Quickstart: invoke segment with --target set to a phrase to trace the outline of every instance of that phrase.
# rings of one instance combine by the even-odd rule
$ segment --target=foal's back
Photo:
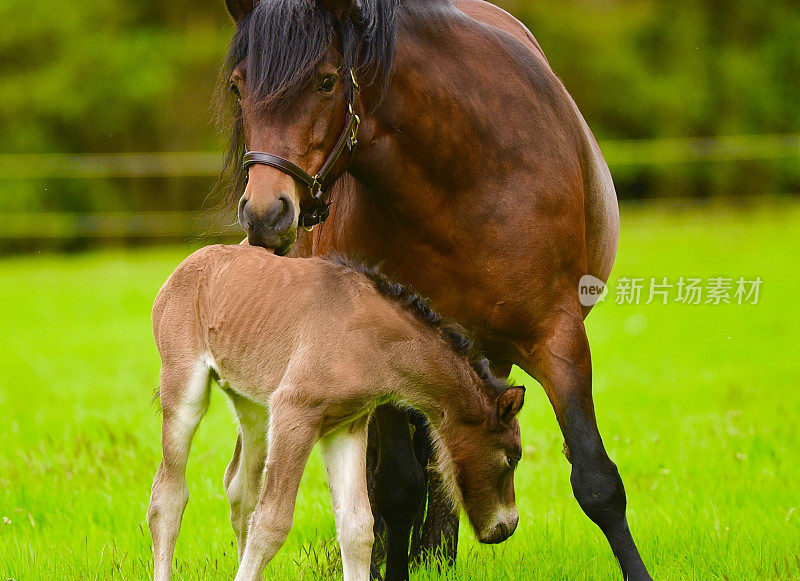
[[[361,389],[369,373],[369,383],[374,383],[384,340],[408,331],[408,319],[398,308],[384,300],[364,277],[350,269],[327,259],[278,257],[260,247],[214,245],[203,248],[189,256],[167,280],[155,301],[153,312],[154,336],[165,366],[208,366],[236,391],[256,400],[265,401],[273,391],[290,382],[296,384],[311,380],[319,388],[336,385],[338,390]]]

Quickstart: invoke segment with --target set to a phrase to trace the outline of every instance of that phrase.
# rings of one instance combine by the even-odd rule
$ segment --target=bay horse
[[[232,522],[237,531],[240,553],[237,581],[260,579],[263,569],[281,547],[291,527],[298,488],[310,450],[319,439],[327,468],[345,580],[369,580],[373,527],[366,482],[367,427],[370,414],[378,404],[391,402],[425,412],[437,446],[439,466],[453,500],[464,508],[481,543],[500,543],[513,533],[519,520],[514,495],[514,471],[522,453],[517,415],[524,401],[524,389],[495,378],[458,327],[446,324],[418,295],[370,270],[342,259],[282,258],[253,247],[216,245],[200,249],[182,262],[159,291],[153,310],[154,335],[162,363],[160,382],[163,459],[155,476],[147,518],[153,541],[155,580],[169,580],[176,539],[188,497],[185,469],[193,435],[208,406],[210,385],[215,379],[230,398],[240,423],[241,467],[228,485]]]
[[[225,171],[249,243],[296,255],[344,254],[382,267],[387,274],[423,293],[440,312],[469,329],[502,377],[516,364],[543,385],[564,437],[573,493],[582,509],[605,535],[626,579],[650,579],[626,519],[626,494],[617,467],[608,456],[598,428],[591,388],[591,356],[583,320],[592,308],[579,301],[579,281],[586,273],[606,282],[616,255],[619,221],[614,183],[594,136],[532,34],[506,11],[480,0],[226,0],[236,29],[221,77],[229,90],[234,129]],[[415,457],[406,413],[386,410],[375,415],[380,445],[372,499],[386,526],[386,580],[408,579],[408,536],[424,502],[424,468]],[[452,540],[457,521],[442,526]],[[228,472],[236,473],[239,460],[235,453]],[[304,230],[322,222],[310,235]]]

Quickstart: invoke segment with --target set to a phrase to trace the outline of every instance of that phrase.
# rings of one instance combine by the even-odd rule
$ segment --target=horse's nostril
[[[288,196],[282,195],[274,202],[264,217],[265,223],[274,230],[280,232],[285,230],[291,227],[294,221],[294,215],[292,202]]]
[[[243,195],[240,199],[237,210],[237,216],[241,226],[246,231],[249,227],[249,223],[247,220],[245,213],[245,207],[247,203],[247,198]]]
[[[281,197],[271,204],[263,216],[263,220],[268,226],[273,227],[279,220],[282,215],[286,210],[286,204],[283,198]]]

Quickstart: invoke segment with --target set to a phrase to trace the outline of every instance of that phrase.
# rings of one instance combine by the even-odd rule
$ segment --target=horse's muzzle
[[[480,534],[479,539],[480,542],[486,544],[495,544],[503,542],[513,534],[516,529],[519,519],[518,515],[515,515],[513,519],[509,521],[502,521],[497,523],[490,529]]]
[[[283,193],[263,211],[255,211],[244,195],[239,203],[238,214],[240,224],[247,233],[248,241],[250,245],[273,249],[280,255],[286,254],[291,248],[297,236],[296,227],[296,210],[289,196]]]

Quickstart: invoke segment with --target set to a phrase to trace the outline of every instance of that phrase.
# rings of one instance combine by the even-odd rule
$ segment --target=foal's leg
[[[328,477],[336,523],[337,535],[341,549],[344,581],[368,581],[370,574],[370,560],[373,542],[373,518],[369,502],[366,478],[366,454],[368,417],[363,417],[352,424],[322,439],[322,450],[327,469]]]
[[[606,453],[597,425],[591,391],[591,362],[589,346],[579,308],[573,314],[562,312],[545,327],[552,330],[546,340],[526,349],[527,359],[521,366],[542,384],[550,400],[565,439],[567,456],[572,465],[571,482],[574,494],[580,506],[593,522],[597,524],[607,538],[626,579],[650,579],[631,534],[626,518],[626,497],[624,487],[617,468]]]
[[[185,476],[185,470],[192,439],[198,425],[208,406],[210,381],[208,368],[183,369],[164,366],[161,371],[160,401],[162,410],[162,445],[163,457],[154,480],[147,518],[153,542],[154,566],[154,580],[170,580],[171,572],[171,563],[183,513],[188,499],[188,489]]]
[[[409,577],[409,540],[412,526],[417,515],[424,505],[426,491],[425,474],[414,454],[407,412],[390,405],[385,405],[377,408],[374,414],[379,442],[374,494],[378,511],[386,523],[386,581],[406,581]]]
[[[266,564],[272,559],[284,542],[292,526],[296,498],[302,475],[308,458],[319,433],[319,427],[322,419],[320,410],[310,410],[297,404],[293,394],[280,390],[272,396],[270,403],[268,446],[267,460],[261,496],[251,516],[244,550],[235,581],[254,581],[259,579]]]
[[[268,414],[266,408],[231,391],[225,390],[233,404],[240,424],[240,429],[233,458],[226,471],[224,482],[231,509],[231,523],[236,534],[238,554],[240,562],[244,550],[249,520],[258,500],[267,451],[267,432]]]

